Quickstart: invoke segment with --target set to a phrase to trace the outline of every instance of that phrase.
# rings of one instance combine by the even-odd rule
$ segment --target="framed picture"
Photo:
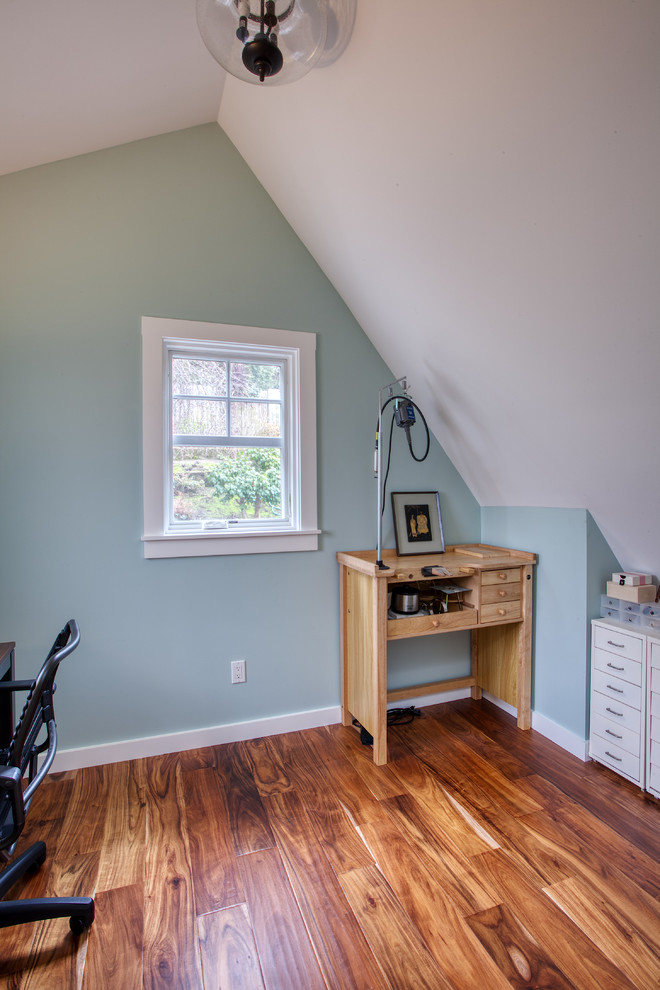
[[[397,555],[443,553],[445,549],[438,492],[392,492],[391,496]]]

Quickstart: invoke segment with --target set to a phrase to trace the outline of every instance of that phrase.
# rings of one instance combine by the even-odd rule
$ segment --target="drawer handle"
[[[621,739],[623,738],[622,735],[614,733],[614,732],[609,729],[605,729],[606,733],[612,735],[614,738]]]
[[[619,762],[622,762],[622,758],[620,758],[612,754],[608,751],[605,751],[606,755],[612,759],[613,759]]]
[[[620,713],[613,710],[610,707],[606,707],[606,711],[618,717],[623,717],[623,713]]]
[[[607,666],[612,669],[618,671],[622,671],[625,669],[622,665],[621,667],[614,665],[609,662],[608,661]]]
[[[506,580],[507,575],[506,572],[499,572],[497,576],[500,580]]]
[[[506,615],[506,610],[502,608],[497,609],[498,613],[499,614],[503,616]]]
[[[432,620],[432,625],[434,628],[438,628],[439,626],[439,620],[435,619],[437,620]]]
[[[507,592],[502,589],[501,589],[499,590],[498,591],[498,596],[502,598],[506,597]]]
[[[623,649],[625,645],[626,644],[618,644],[612,641],[607,641],[609,645],[614,647],[617,648]]]
[[[618,693],[624,693],[623,689],[619,689],[611,685],[607,684],[607,688],[612,690]]]

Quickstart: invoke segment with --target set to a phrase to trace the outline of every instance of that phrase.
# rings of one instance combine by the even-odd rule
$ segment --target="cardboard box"
[[[654,602],[656,598],[657,589],[655,585],[644,585],[634,586],[620,585],[612,581],[607,581],[607,595],[613,598],[635,603],[645,603]]]
[[[612,581],[618,585],[627,586],[631,586],[648,585],[653,584],[653,576],[649,574],[645,574],[638,572],[615,572],[612,576]]]

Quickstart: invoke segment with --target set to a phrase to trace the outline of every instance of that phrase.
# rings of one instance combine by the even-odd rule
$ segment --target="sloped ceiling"
[[[660,4],[655,0],[419,0],[414,4],[360,0],[351,43],[340,59],[291,86],[268,89],[225,79],[196,34],[194,0],[64,0],[59,2],[6,0],[0,8],[0,166],[5,172],[216,118],[349,306],[397,378],[405,373],[431,428],[482,505],[587,507],[624,567],[660,571],[660,470],[657,457],[660,426],[660,195]]]

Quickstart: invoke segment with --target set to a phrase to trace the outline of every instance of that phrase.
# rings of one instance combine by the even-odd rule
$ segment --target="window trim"
[[[156,558],[318,550],[316,443],[316,374],[315,365],[316,337],[315,333],[144,316],[142,321],[143,449],[144,557]],[[291,364],[296,380],[292,382],[292,406],[289,416],[289,427],[293,434],[289,448],[291,460],[290,478],[299,493],[297,515],[286,528],[279,522],[270,529],[266,520],[251,532],[211,528],[168,532],[169,400],[167,382],[169,354],[172,344],[204,347],[210,341],[265,352],[268,348],[287,349],[293,352]]]

